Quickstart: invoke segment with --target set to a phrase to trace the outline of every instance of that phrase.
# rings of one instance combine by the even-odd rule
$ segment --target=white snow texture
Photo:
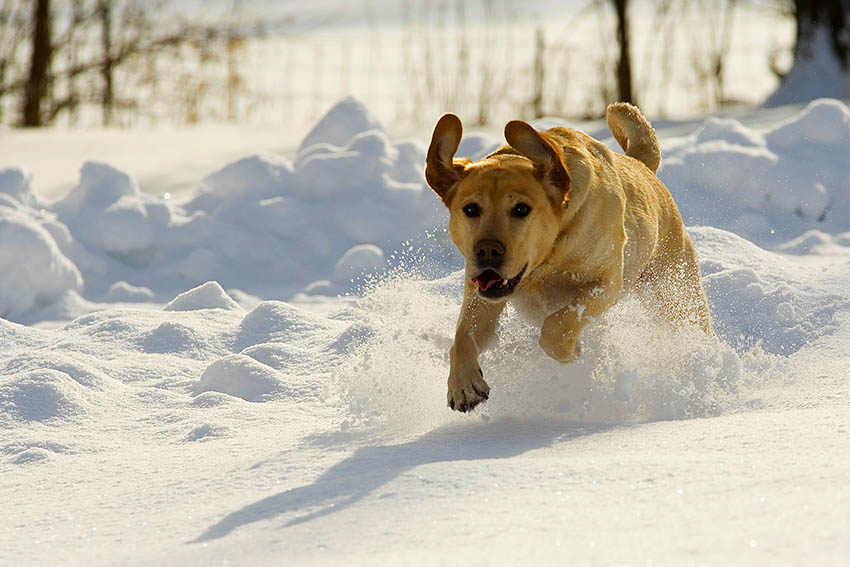
[[[13,167],[0,171],[0,497],[0,565],[421,564],[843,564],[850,555],[850,458],[847,451],[850,347],[850,110],[838,100],[816,100],[791,119],[759,131],[728,119],[709,118],[690,136],[666,141],[662,177],[691,228],[719,337],[711,339],[696,329],[670,329],[634,297],[625,297],[582,335],[582,356],[569,366],[553,362],[537,347],[537,331],[508,308],[497,344],[480,357],[491,399],[467,416],[444,407],[448,356],[463,290],[461,264],[444,235],[446,211],[423,182],[424,143],[391,140],[360,103],[346,98],[315,126],[292,160],[266,153],[248,156],[213,172],[182,204],[143,193],[129,175],[103,163],[84,163],[78,186],[53,204],[40,201],[27,174]],[[464,142],[460,152],[481,153],[498,141],[479,134]]]

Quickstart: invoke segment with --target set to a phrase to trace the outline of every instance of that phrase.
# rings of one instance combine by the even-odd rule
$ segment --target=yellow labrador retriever
[[[426,159],[426,180],[450,211],[449,229],[452,240],[466,259],[465,293],[451,354],[447,396],[449,407],[465,413],[489,397],[489,390],[477,358],[495,333],[497,321],[509,299],[527,316],[540,322],[539,346],[553,359],[565,363],[577,357],[579,334],[585,324],[616,303],[625,289],[647,292],[666,317],[677,324],[697,324],[708,334],[714,333],[696,255],[673,199],[655,173],[661,158],[655,131],[637,108],[627,103],[615,103],[607,107],[607,124],[627,155],[618,154],[586,134],[565,127],[539,132],[523,121],[510,121],[505,128],[506,145],[480,161],[454,157],[462,137],[462,123],[453,113],[442,116],[436,125]]]

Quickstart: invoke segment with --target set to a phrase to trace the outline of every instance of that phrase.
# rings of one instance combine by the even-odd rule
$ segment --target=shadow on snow
[[[516,420],[500,420],[489,423],[461,424],[441,427],[410,442],[401,444],[359,448],[350,456],[330,468],[311,484],[291,489],[265,498],[229,514],[189,543],[197,543],[221,538],[243,526],[289,513],[302,513],[286,523],[285,527],[304,523],[346,509],[405,472],[419,466],[431,463],[511,458],[526,452],[610,429],[607,425],[581,425],[547,422],[527,422]]]

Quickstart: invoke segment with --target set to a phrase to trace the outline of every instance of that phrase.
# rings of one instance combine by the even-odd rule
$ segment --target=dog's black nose
[[[476,261],[479,267],[498,267],[503,261],[505,253],[505,247],[500,241],[492,239],[485,239],[476,243],[474,250]]]

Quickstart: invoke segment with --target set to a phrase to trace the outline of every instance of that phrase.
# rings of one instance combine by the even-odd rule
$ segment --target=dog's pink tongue
[[[481,291],[486,291],[493,286],[502,280],[502,279],[495,271],[491,270],[487,270],[474,279],[473,277],[473,281],[477,283]]]

